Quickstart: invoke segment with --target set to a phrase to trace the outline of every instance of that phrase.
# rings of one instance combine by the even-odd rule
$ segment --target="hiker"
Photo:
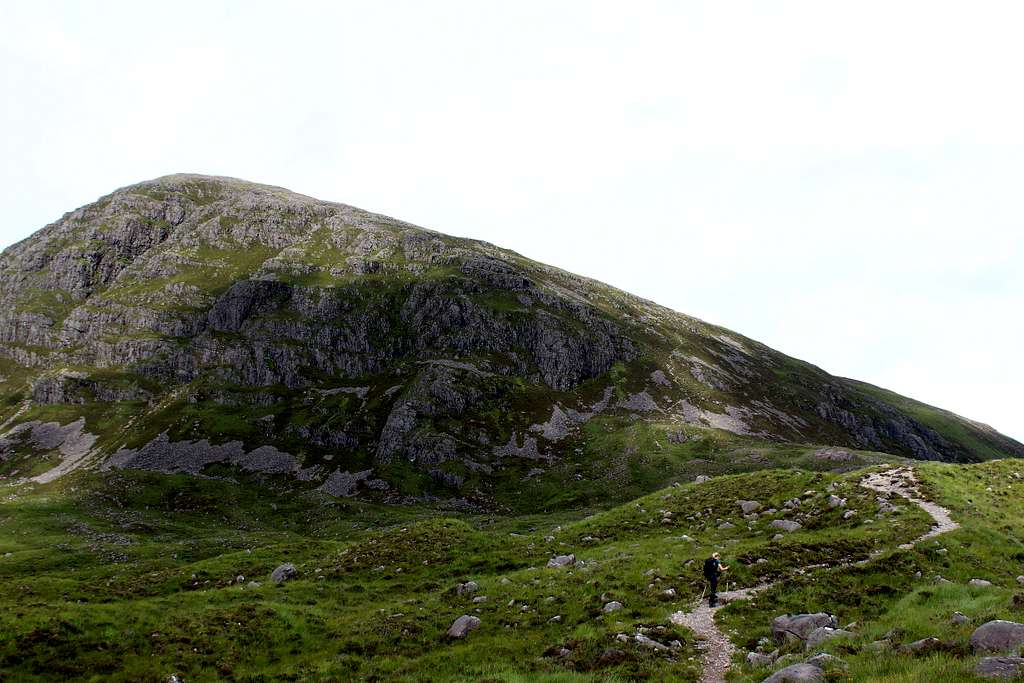
[[[721,564],[720,553],[714,552],[711,557],[704,562],[703,570],[704,576],[709,584],[709,607],[715,607],[717,600],[717,592],[718,582],[720,575],[729,569]]]

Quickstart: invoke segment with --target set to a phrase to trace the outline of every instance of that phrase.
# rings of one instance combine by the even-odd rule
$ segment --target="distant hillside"
[[[0,255],[0,420],[10,432],[0,443],[0,475],[49,479],[78,467],[142,469],[219,476],[284,476],[338,496],[359,492],[391,501],[441,497],[472,506],[506,504],[529,493],[545,505],[614,492],[636,495],[681,472],[757,468],[759,442],[793,443],[793,457],[817,457],[830,466],[856,456],[820,449],[829,446],[933,460],[966,462],[1024,454],[1024,446],[984,425],[859,382],[841,379],[745,337],[483,242],[454,238],[366,211],[240,180],[177,174],[122,189],[66,215]]]

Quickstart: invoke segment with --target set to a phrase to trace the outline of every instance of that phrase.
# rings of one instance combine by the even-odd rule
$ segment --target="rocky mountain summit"
[[[836,377],[740,335],[484,242],[455,238],[366,211],[236,179],[177,174],[122,189],[62,217],[0,256],[0,476],[50,478],[77,467],[142,469],[207,476],[280,475],[333,495],[437,495],[488,501],[503,482],[551,484],[594,477],[593,463],[626,478],[640,460],[666,477],[698,459],[713,470],[727,444],[757,466],[757,442],[802,444],[822,462],[841,465],[862,449],[922,459],[966,462],[1024,454],[1024,446],[980,424],[865,384]]]

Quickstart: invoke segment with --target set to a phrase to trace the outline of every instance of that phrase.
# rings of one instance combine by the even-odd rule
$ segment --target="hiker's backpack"
[[[710,558],[704,561],[703,572],[705,578],[710,581],[717,577],[718,573],[718,562],[714,558]]]

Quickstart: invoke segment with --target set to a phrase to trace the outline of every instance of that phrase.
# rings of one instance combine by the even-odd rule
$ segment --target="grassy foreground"
[[[556,681],[697,680],[701,659],[691,634],[668,619],[701,593],[700,561],[715,549],[721,550],[739,587],[790,575],[794,567],[871,559],[864,565],[794,576],[752,601],[729,606],[717,617],[743,651],[755,648],[777,613],[826,610],[838,614],[841,624],[856,622],[857,639],[829,646],[850,665],[848,671],[829,674],[838,681],[969,680],[974,661],[965,644],[973,628],[991,618],[1024,618],[1014,577],[1024,572],[1023,462],[1000,461],[977,465],[918,465],[927,494],[949,507],[963,528],[908,552],[891,550],[929,528],[929,517],[909,504],[882,515],[874,494],[856,485],[864,471],[842,474],[775,469],[722,476],[705,483],[676,485],[587,517],[569,511],[543,515],[495,516],[443,513],[424,507],[385,507],[290,490],[281,483],[225,481],[135,473],[79,474],[42,487],[0,487],[0,681],[43,680],[163,681],[175,673],[181,680]],[[745,520],[736,501],[749,498],[781,511],[791,498],[800,498],[801,529],[777,541],[769,522],[782,513]],[[951,642],[945,652],[925,657],[864,650],[867,644],[887,636],[896,645],[932,635]],[[462,613],[480,617],[482,626],[461,640],[448,639],[444,632]],[[285,561],[296,564],[298,578],[278,585],[268,581],[272,570]],[[736,663],[733,681],[759,681],[769,673]],[[545,567],[550,556],[575,552],[577,565],[558,569]],[[670,649],[656,651],[631,637],[640,632]],[[970,617],[971,624],[954,627],[948,619],[955,609]],[[965,585],[973,577],[990,579],[996,586],[982,589]],[[846,508],[828,507],[828,494],[847,497]],[[480,588],[458,595],[455,585],[472,579]],[[610,600],[623,603],[619,611],[602,610]],[[937,573],[954,583],[934,584]]]

